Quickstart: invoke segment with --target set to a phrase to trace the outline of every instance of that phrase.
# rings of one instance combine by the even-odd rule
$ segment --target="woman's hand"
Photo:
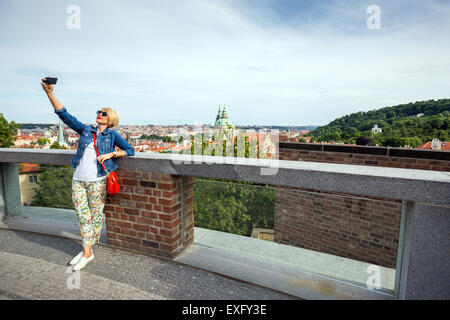
[[[104,161],[113,157],[113,154],[111,153],[107,153],[109,154],[103,154],[97,157],[97,160],[101,163],[105,162]]]
[[[47,79],[43,78],[41,82],[41,85],[44,90],[47,94],[49,94],[53,93],[53,85],[51,84],[46,84],[44,81]]]

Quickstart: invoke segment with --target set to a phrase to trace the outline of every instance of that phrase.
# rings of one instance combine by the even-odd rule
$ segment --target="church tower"
[[[235,127],[231,120],[229,118],[224,104],[222,111],[220,111],[220,104],[219,106],[219,111],[216,117],[216,120],[214,125],[213,130],[215,136],[222,136],[223,138],[224,139],[232,141],[233,138],[235,133]]]
[[[219,108],[216,118],[216,122],[219,120],[220,116],[220,106],[219,104]]]
[[[232,122],[229,118],[224,105],[221,113],[220,110],[220,105],[219,107],[219,111],[217,116],[216,117],[215,125],[213,126],[217,127],[224,128],[222,129],[234,128],[234,126]]]
[[[63,128],[62,130],[61,120],[59,120],[58,136],[58,140],[57,140],[59,145],[62,146],[66,146],[67,148],[67,144],[64,139]]]

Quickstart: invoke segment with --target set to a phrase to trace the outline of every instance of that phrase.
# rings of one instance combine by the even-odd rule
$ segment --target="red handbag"
[[[107,184],[107,192],[110,194],[120,193],[120,185],[115,171],[108,173],[108,172],[104,164],[105,163],[101,163],[104,169],[107,174],[108,183]],[[96,147],[95,140],[96,142],[95,133],[93,133],[94,135],[94,147],[96,151],[98,156],[99,156],[99,153]]]

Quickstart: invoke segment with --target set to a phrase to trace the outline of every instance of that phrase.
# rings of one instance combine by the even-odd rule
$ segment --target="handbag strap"
[[[96,142],[96,137],[95,133],[93,133],[94,137],[94,147],[96,151],[98,156],[100,156],[96,146],[95,140]],[[103,162],[101,162],[102,165],[104,169],[107,174],[108,177],[109,173],[106,168]]]

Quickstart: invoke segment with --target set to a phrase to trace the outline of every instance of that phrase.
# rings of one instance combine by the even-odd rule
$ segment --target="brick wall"
[[[443,171],[450,171],[450,152],[443,151],[406,149],[379,147],[351,146],[312,144],[290,143],[280,143],[279,156],[279,160],[294,160],[335,163],[376,166],[393,167],[415,169]]]
[[[370,198],[357,195],[336,194],[296,188],[283,187],[276,190],[274,219],[275,241],[282,243],[394,268],[396,260],[401,212],[401,202],[387,199]],[[108,196],[105,207],[107,240],[110,245],[173,259],[183,247],[193,242],[194,232],[194,217],[193,200],[194,194],[193,177],[118,169],[117,173],[121,184],[121,193]],[[449,153],[430,151],[399,150],[380,147],[345,147],[333,145],[299,144],[280,143],[280,159],[385,166],[450,171],[450,162]],[[183,238],[182,199],[183,195],[185,213]],[[182,193],[183,178],[186,187]]]
[[[175,175],[118,169],[117,174],[121,188],[121,192],[113,195],[108,195],[105,205],[107,240],[108,244],[115,246],[171,259],[177,255],[181,249],[193,241],[194,233],[193,188],[193,177],[184,177]],[[183,195],[184,199],[184,242],[183,239]],[[182,189],[183,178],[185,182],[184,193]]]
[[[391,268],[395,268],[396,262],[401,212],[401,202],[393,200],[388,201],[377,198],[363,198],[358,195],[351,196],[334,193],[320,192],[306,189],[277,187],[275,193],[274,242],[290,245],[366,262]]]
[[[392,268],[395,268],[396,262],[401,213],[401,202],[394,200],[353,195],[322,192],[313,190],[285,187],[276,188],[274,223],[274,241],[281,243],[318,251]],[[392,167],[445,171],[450,171],[450,153],[445,151],[417,150],[381,147],[349,146],[295,143],[280,143],[279,154],[279,160],[293,160]]]

